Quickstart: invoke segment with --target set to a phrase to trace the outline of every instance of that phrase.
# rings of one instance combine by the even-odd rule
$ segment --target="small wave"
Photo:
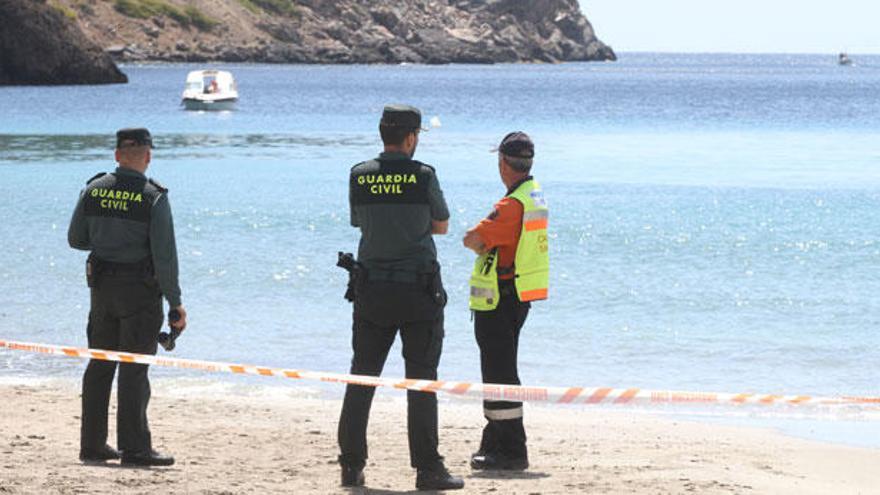
[[[202,378],[168,378],[153,380],[152,388],[163,396],[174,398],[209,398],[240,397],[265,401],[285,401],[309,398],[325,398],[325,392],[318,388],[297,384],[297,386],[269,385],[262,383],[257,383],[250,377],[242,377],[238,380],[213,380]]]
[[[371,136],[353,135],[325,136],[289,134],[166,134],[154,136],[155,153],[165,159],[182,159],[224,157],[230,152],[252,157],[274,156],[280,151],[287,151],[305,148],[355,148],[375,146],[375,138]],[[74,162],[105,160],[115,147],[115,137],[110,135],[85,134],[81,135],[0,135],[0,162],[23,163],[63,161]]]

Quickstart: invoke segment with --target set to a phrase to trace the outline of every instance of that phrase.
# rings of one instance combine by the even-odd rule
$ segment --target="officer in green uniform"
[[[356,165],[351,169],[349,193],[351,225],[360,229],[361,236],[358,253],[359,274],[355,284],[351,373],[379,377],[398,330],[401,334],[407,379],[436,380],[444,333],[443,316],[446,294],[442,286],[432,234],[446,234],[448,227],[449,212],[433,167],[412,159],[417,146],[421,127],[421,113],[414,107],[402,105],[385,106],[379,127],[385,150],[376,158]],[[421,489],[458,489],[464,486],[463,479],[449,475],[438,452],[438,428],[437,399],[434,393],[408,391],[408,431],[411,466],[417,469],[416,488]],[[366,429],[375,388],[367,386],[347,385],[338,431],[343,486],[360,486],[364,484],[363,470],[367,457]]]
[[[90,179],[81,194],[69,227],[68,238],[71,247],[91,252],[87,262],[87,277],[92,295],[87,332],[89,348],[131,352],[151,355],[157,352],[157,341],[163,322],[162,295],[181,317],[170,326],[182,332],[186,325],[186,313],[181,303],[181,292],[178,282],[178,264],[172,217],[166,189],[144,175],[151,161],[152,139],[148,129],[118,130],[115,156],[119,166],[113,173],[101,173]],[[121,363],[119,367],[118,389],[117,440],[123,465],[173,465],[174,459],[153,450],[146,412],[150,394],[147,364]],[[108,407],[117,363],[92,359],[83,376],[81,440],[80,459],[85,462],[101,462],[119,458],[120,453],[107,445]]]

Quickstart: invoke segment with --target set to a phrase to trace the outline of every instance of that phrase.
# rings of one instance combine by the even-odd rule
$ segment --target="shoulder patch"
[[[94,176],[87,181],[86,184],[89,184],[98,179],[108,174],[106,172],[102,172],[100,173],[99,173]]]
[[[163,193],[167,193],[168,189],[163,186],[152,178],[149,178],[148,180],[150,184],[151,184],[155,187],[161,192]]]

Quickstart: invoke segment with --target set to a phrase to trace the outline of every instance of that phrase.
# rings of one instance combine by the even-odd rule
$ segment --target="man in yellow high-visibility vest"
[[[470,280],[470,307],[474,312],[475,333],[480,349],[483,383],[520,384],[517,367],[517,356],[520,331],[529,312],[531,301],[546,299],[549,282],[549,257],[547,232],[548,210],[540,187],[530,174],[534,157],[534,144],[525,132],[513,132],[504,137],[498,148],[498,164],[501,180],[508,189],[506,195],[496,203],[490,215],[468,231],[463,240],[464,245],[478,254]],[[521,401],[488,401],[484,402],[484,414],[487,420],[479,449],[471,458],[472,469],[525,470],[529,465]]]

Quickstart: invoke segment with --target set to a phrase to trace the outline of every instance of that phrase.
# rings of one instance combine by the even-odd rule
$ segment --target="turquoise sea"
[[[350,306],[342,299],[347,275],[335,266],[337,250],[355,251],[359,232],[348,226],[347,177],[350,165],[378,154],[377,121],[385,102],[416,104],[437,125],[422,136],[417,158],[435,165],[452,213],[449,236],[436,238],[449,298],[441,378],[478,382],[479,363],[465,294],[473,254],[461,247],[461,236],[504,193],[490,149],[510,130],[526,130],[537,143],[536,177],[543,183],[551,210],[551,299],[533,306],[520,343],[521,378],[531,385],[632,387],[703,391],[880,396],[880,56],[858,56],[854,67],[838,67],[834,56],[624,54],[618,63],[592,64],[464,66],[303,66],[223,65],[236,75],[242,97],[237,112],[189,113],[178,104],[189,65],[127,65],[130,85],[0,89],[0,339],[84,346],[88,296],[83,273],[84,254],[67,248],[66,229],[79,190],[90,176],[112,168],[113,132],[123,126],[149,126],[157,144],[150,174],[168,187],[176,225],[184,300],[191,324],[173,356],[325,371],[346,372],[350,356]],[[776,421],[825,423],[824,439],[880,444],[880,415],[874,410],[715,410],[678,411]],[[77,380],[84,362],[0,351],[0,378],[7,380],[54,378]],[[341,386],[240,378],[156,369],[152,376],[189,385],[284,386],[330,397],[341,396]],[[403,374],[398,346],[386,367],[386,377]]]

